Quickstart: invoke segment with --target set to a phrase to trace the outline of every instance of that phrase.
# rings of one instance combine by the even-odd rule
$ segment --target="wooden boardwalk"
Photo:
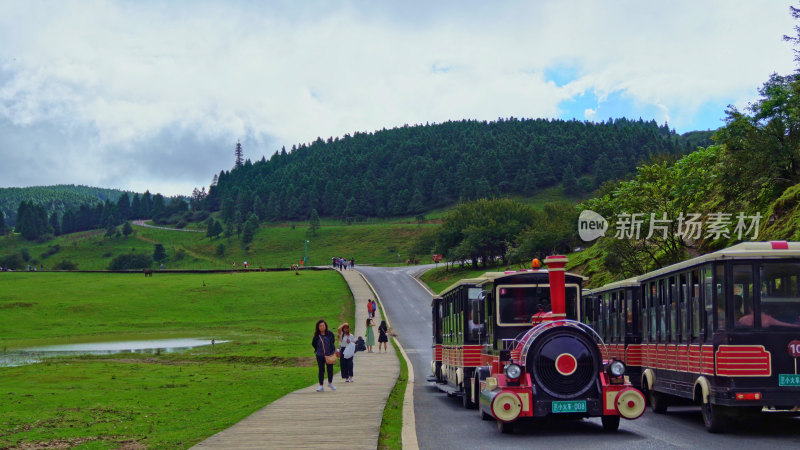
[[[282,397],[231,427],[212,436],[194,447],[201,449],[262,449],[267,448],[376,449],[383,410],[389,395],[399,375],[400,365],[394,350],[390,349],[387,354],[359,352],[354,357],[354,383],[344,383],[337,371],[333,378],[337,391],[330,391],[325,381],[325,392],[316,392],[317,383]],[[374,295],[360,273],[353,270],[341,272],[353,294],[356,306],[355,335],[364,337],[367,314],[366,301]],[[376,344],[373,350],[377,351],[377,321],[375,330]],[[333,329],[338,325],[329,320],[329,324]],[[309,318],[313,323],[317,318]]]

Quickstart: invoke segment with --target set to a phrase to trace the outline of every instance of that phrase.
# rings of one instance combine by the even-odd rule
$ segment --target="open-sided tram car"
[[[511,432],[517,420],[555,415],[574,418],[601,417],[605,430],[617,430],[621,418],[637,419],[645,409],[644,396],[630,384],[625,374],[625,364],[619,361],[604,361],[601,352],[602,341],[589,325],[578,322],[582,277],[564,272],[567,259],[561,255],[546,258],[549,270],[536,269],[518,272],[489,272],[478,278],[460,280],[432,301],[434,359],[431,367],[438,387],[449,394],[460,396],[466,408],[478,408],[482,420],[496,419],[501,432]]]
[[[635,356],[641,363],[640,381],[654,412],[663,414],[671,404],[690,401],[701,404],[704,424],[710,432],[723,431],[731,417],[762,412],[764,406],[769,410],[796,410],[800,399],[800,242],[746,242],[636,277],[635,283],[640,287],[630,309],[640,321],[633,320],[634,336],[627,341],[626,354]],[[583,314],[593,324],[613,323],[614,308],[600,307],[594,316]],[[619,286],[609,285],[593,292],[605,297],[620,293]]]

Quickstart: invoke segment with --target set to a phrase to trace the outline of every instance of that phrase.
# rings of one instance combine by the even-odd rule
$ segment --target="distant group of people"
[[[343,258],[336,257],[332,257],[332,265],[335,269],[342,270],[346,270],[348,269],[353,270],[354,268],[355,262],[354,258],[347,259]]]
[[[329,329],[327,322],[321,318],[316,324],[312,343],[318,366],[318,381],[319,385],[316,391],[323,392],[326,373],[329,389],[335,391],[336,387],[333,383],[333,371],[334,365],[339,359],[342,380],[347,383],[354,383],[354,356],[356,352],[365,350],[372,354],[375,343],[374,326],[373,318],[366,318],[366,340],[361,337],[355,337],[352,333],[349,323],[342,323],[337,329],[336,335]],[[384,353],[388,351],[388,326],[384,319],[378,328],[379,334],[378,343],[380,352],[382,347]],[[339,345],[335,345],[338,339]]]

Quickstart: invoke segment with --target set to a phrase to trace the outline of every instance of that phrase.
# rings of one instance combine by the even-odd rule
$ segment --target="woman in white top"
[[[338,333],[340,344],[341,360],[340,358],[341,375],[345,382],[353,382],[353,366],[356,343],[356,337],[350,333],[350,327],[348,323],[344,323],[339,326]]]

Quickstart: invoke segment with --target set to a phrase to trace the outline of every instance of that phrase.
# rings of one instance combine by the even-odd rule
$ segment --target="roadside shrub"
[[[187,226],[187,222],[185,220],[181,220],[176,224],[176,228],[181,229],[186,227]]]
[[[108,267],[109,270],[138,270],[150,268],[154,262],[150,255],[142,254],[125,254],[123,255],[119,255],[112,260]]]
[[[78,264],[68,259],[65,259],[61,261],[55,264],[56,265],[52,268],[55,270],[77,270],[78,268]]]

